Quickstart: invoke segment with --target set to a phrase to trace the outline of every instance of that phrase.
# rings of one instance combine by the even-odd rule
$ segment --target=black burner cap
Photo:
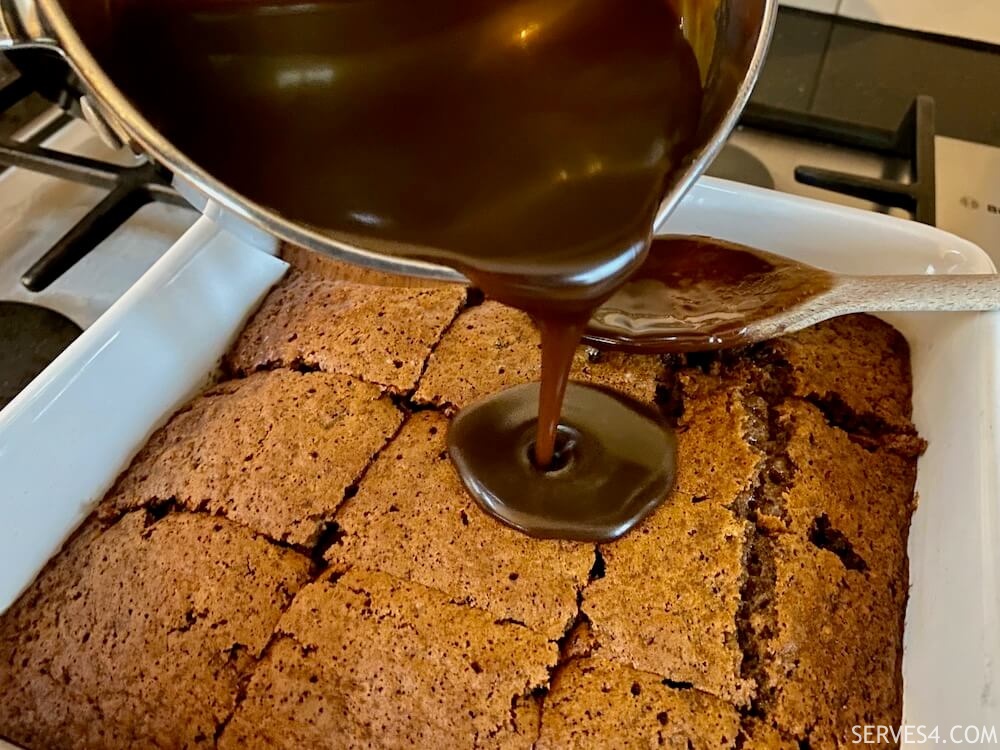
[[[36,305],[16,302],[0,301],[0,410],[19,393],[82,332],[81,328],[62,314]]]

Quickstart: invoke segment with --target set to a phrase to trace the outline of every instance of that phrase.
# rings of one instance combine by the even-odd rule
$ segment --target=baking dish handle
[[[89,513],[148,438],[151,431],[209,382],[226,350],[268,290],[282,277],[288,265],[204,215],[103,315],[0,412],[0,544],[6,565],[0,567],[0,613],[9,606]]]

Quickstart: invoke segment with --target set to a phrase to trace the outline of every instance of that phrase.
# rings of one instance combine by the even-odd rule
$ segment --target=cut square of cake
[[[555,665],[558,650],[542,636],[518,624],[498,621],[491,613],[452,601],[446,594],[381,573],[352,570],[341,576],[318,581],[304,588],[278,624],[276,640],[248,685],[247,694],[222,735],[219,748],[254,748],[431,747],[532,748],[538,732],[538,704],[532,693],[548,684],[549,669]]]
[[[0,736],[29,748],[213,747],[216,731],[234,709],[241,682],[251,674],[280,616],[311,573],[309,558],[271,543],[224,519],[198,514],[171,514],[158,520],[141,511],[129,514],[105,531],[91,521],[48,566],[25,595],[0,618]]]
[[[378,387],[341,375],[277,370],[222,383],[196,399],[155,434],[120,479],[105,502],[103,512],[107,514],[171,501],[191,511],[201,510],[226,516],[274,539],[300,545],[312,544],[363,470],[401,424],[403,414]]]

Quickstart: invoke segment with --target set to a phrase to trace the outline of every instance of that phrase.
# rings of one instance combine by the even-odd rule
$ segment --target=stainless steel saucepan
[[[176,147],[135,108],[97,62],[93,52],[113,29],[116,10],[125,2],[154,2],[158,0],[0,0],[0,50],[28,47],[48,48],[65,57],[79,78],[84,94],[80,109],[106,141],[128,147],[166,166],[173,174],[176,188],[212,221],[243,240],[259,246],[274,245],[278,239],[319,251],[344,261],[399,274],[462,282],[464,278],[453,269],[381,253],[375,240],[324,232],[289,220],[267,206],[253,202],[202,168]],[[672,4],[683,21],[684,31],[698,58],[706,93],[698,147],[684,173],[663,198],[659,218],[669,213],[718,152],[747,102],[758,75],[773,30],[778,0],[663,0]]]

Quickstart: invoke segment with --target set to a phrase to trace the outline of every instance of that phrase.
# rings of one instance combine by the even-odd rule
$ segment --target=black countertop
[[[833,16],[782,7],[766,64],[753,97],[753,102],[790,111],[820,115],[854,123],[892,130],[897,126],[918,94],[932,95],[937,104],[937,132],[941,135],[1000,146],[1000,47],[890,28]]]

